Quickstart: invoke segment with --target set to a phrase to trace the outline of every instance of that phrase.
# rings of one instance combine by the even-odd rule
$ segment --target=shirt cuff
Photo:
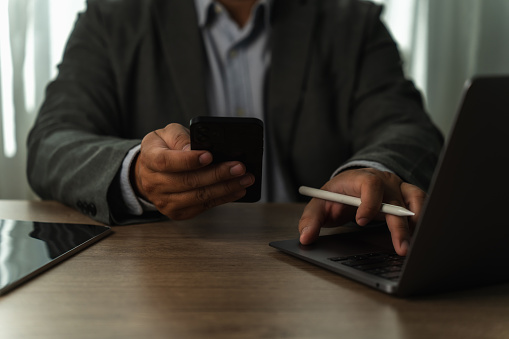
[[[373,168],[378,170],[387,172],[394,173],[394,172],[382,164],[374,161],[357,160],[357,161],[348,162],[337,169],[334,172],[331,176],[331,178],[332,178],[341,172],[347,169],[354,167],[358,167]]]
[[[142,215],[146,211],[155,211],[157,210],[155,206],[149,202],[137,196],[131,184],[130,178],[130,174],[131,166],[134,160],[139,153],[141,145],[137,145],[130,150],[127,154],[123,161],[121,169],[120,178],[120,187],[123,200],[127,208],[127,212],[132,215]]]

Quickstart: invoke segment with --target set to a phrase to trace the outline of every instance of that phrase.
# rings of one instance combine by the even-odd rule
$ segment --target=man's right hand
[[[181,125],[173,123],[162,129],[157,130],[146,135],[141,144],[141,148],[131,172],[131,181],[138,195],[154,204],[160,212],[172,219],[178,220],[191,218],[210,208],[242,198],[246,193],[246,188],[254,184],[254,176],[246,172],[245,165],[237,161],[227,162],[211,165],[213,159],[210,151],[190,150],[190,134],[188,129]]]

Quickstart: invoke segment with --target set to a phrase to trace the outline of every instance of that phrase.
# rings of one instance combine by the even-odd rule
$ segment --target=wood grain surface
[[[389,296],[284,254],[268,246],[269,241],[298,237],[297,224],[304,204],[229,204],[207,212],[192,220],[163,222],[126,226],[115,226],[113,234],[0,298],[0,338],[402,338],[509,338],[509,285],[500,285],[410,299],[400,299]],[[0,205],[0,218],[79,223],[94,223],[89,218],[70,208],[52,201],[23,201],[1,200]]]

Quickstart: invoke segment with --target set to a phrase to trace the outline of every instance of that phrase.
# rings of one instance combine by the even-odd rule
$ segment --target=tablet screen
[[[111,228],[106,226],[91,225],[22,221],[6,219],[0,219],[0,296],[29,279],[95,242],[112,232]]]

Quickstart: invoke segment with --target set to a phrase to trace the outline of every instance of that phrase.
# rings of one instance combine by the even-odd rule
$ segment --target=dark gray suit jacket
[[[118,172],[127,151],[149,132],[174,122],[186,125],[193,116],[208,115],[205,84],[208,68],[203,44],[197,24],[194,2],[190,0],[91,0],[85,13],[80,16],[68,42],[58,76],[47,88],[47,95],[28,141],[28,178],[35,192],[45,199],[55,199],[75,207],[105,223],[123,223],[136,221],[125,212],[118,185]],[[422,108],[421,97],[412,84],[404,78],[396,45],[379,19],[381,8],[370,3],[353,0],[274,0],[271,37],[272,61],[266,84],[265,109],[266,138],[277,162],[281,165],[295,200],[301,199],[296,191],[299,185],[321,187],[341,164],[356,159],[374,161],[385,165],[406,181],[427,189],[442,143],[442,137]]]

